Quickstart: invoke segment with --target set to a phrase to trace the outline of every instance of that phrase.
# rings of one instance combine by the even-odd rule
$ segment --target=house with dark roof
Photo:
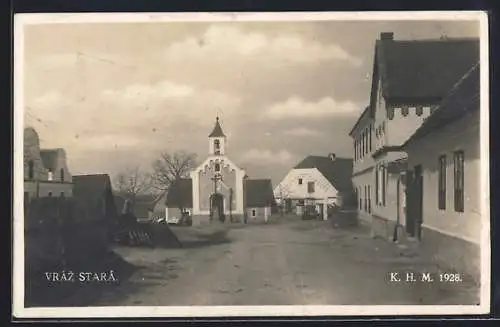
[[[24,164],[24,200],[28,203],[31,198],[61,196],[70,197],[72,193],[73,184],[66,160],[66,154],[64,149],[41,149],[39,136],[34,128],[28,127],[24,129],[24,144],[23,148]]]
[[[332,153],[327,156],[320,156],[312,155],[305,158],[289,171],[282,181],[274,188],[274,196],[282,207],[288,212],[294,212],[298,215],[302,215],[304,205],[314,205],[318,213],[326,220],[328,215],[326,213],[329,206],[345,207],[351,205],[353,200],[354,190],[351,178],[353,169],[353,160],[349,158],[341,158]]]
[[[476,64],[479,58],[479,39],[396,40],[391,32],[380,34],[380,39],[375,42],[370,100],[349,133],[353,140],[354,165],[352,178],[357,196],[359,222],[371,226],[373,234],[393,239],[405,222],[406,218],[404,177],[407,165],[407,154],[401,147],[417,130],[438,106],[458,80]]]
[[[135,196],[133,203],[130,208],[126,206],[127,201],[131,202],[128,196],[120,193],[115,193],[114,198],[115,204],[119,214],[125,213],[126,210],[131,210],[133,215],[139,220],[142,221],[152,219],[155,213],[155,209],[157,202],[161,200],[161,195],[157,196],[152,194],[139,194]],[[164,215],[164,211],[160,213]]]
[[[184,211],[192,217],[193,225],[206,224],[215,221],[245,221],[249,214],[255,215],[255,219],[262,217],[266,219],[270,212],[269,205],[274,200],[272,192],[268,192],[268,183],[261,180],[253,180],[249,179],[244,169],[239,166],[227,156],[227,138],[222,129],[219,117],[216,117],[214,128],[208,136],[208,148],[209,154],[206,159],[191,171],[189,175],[173,182],[166,195],[165,204],[165,215],[168,220],[174,217],[179,218]],[[262,194],[254,195],[260,191]]]
[[[274,204],[274,197],[271,179],[246,179],[244,187],[245,195],[245,202],[246,214],[249,222],[256,221],[254,220],[263,219],[266,223],[271,213],[271,208]]]
[[[73,176],[73,199],[79,204],[81,208],[85,208],[88,214],[86,219],[90,220],[101,219],[105,219],[110,223],[115,221],[118,216],[118,211],[115,202],[110,178],[108,174],[92,174],[90,175],[77,175]]]
[[[407,154],[408,175],[407,180],[407,203],[408,213],[406,218],[405,234],[419,237],[422,247],[430,249],[434,256],[445,262],[456,271],[468,272],[474,276],[479,276],[480,258],[480,238],[481,228],[490,217],[482,208],[482,202],[485,198],[481,183],[488,183],[487,179],[481,180],[486,173],[480,162],[489,162],[480,151],[480,67],[477,63],[451,89],[432,115],[428,117],[412,136],[401,147]]]

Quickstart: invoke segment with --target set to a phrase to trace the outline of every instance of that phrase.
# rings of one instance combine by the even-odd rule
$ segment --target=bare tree
[[[280,202],[280,206],[281,216],[283,216],[286,203],[285,203],[287,198],[288,199],[291,194],[291,193],[290,189],[286,186],[282,184],[280,184],[277,189],[277,198],[279,198]]]
[[[163,152],[159,159],[155,160],[153,163],[152,184],[154,188],[162,194],[167,191],[171,184],[176,180],[187,177],[189,173],[196,165],[196,154],[182,151],[171,153]]]
[[[140,170],[139,167],[134,167],[132,168],[127,168],[122,171],[115,177],[114,181],[115,189],[122,195],[126,197],[126,199],[130,201],[132,206],[135,205],[136,200],[138,195],[142,194],[146,194],[151,191],[151,175],[147,173]]]

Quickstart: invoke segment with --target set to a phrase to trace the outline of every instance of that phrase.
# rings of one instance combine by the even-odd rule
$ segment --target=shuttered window
[[[439,169],[438,184],[438,209],[441,210],[445,210],[446,208],[446,166],[447,164],[446,155],[441,155],[438,160]]]
[[[455,151],[454,154],[454,208],[456,212],[464,212],[464,151]]]
[[[314,193],[315,191],[315,183],[313,182],[308,182],[307,187],[308,193]]]
[[[381,174],[382,182],[382,205],[385,206],[386,204],[386,178],[387,172],[385,166],[382,166],[381,168],[382,172]]]
[[[372,135],[373,131],[372,126],[371,124],[369,127],[369,150],[370,154],[372,150]]]

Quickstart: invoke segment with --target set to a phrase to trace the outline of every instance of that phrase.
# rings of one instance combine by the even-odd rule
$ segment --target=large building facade
[[[71,174],[70,174],[66,160],[66,154],[64,149],[41,149],[39,135],[33,128],[29,127],[24,129],[24,145],[23,149],[24,153],[24,200],[28,203],[30,198],[39,197],[62,196],[72,196],[73,183]]]
[[[166,203],[166,217],[179,217],[183,211],[193,216],[193,224],[203,224],[214,220],[219,221],[243,221],[248,215],[247,206],[253,206],[251,213],[254,219],[260,213],[267,216],[271,209],[258,210],[258,208],[269,208],[273,202],[272,189],[269,179],[264,183],[254,183],[248,180],[246,172],[232,161],[226,154],[227,146],[227,138],[222,129],[217,116],[213,131],[208,135],[208,157],[197,167],[190,172],[190,178],[182,179],[174,183],[168,193]],[[253,203],[248,203],[247,194],[260,194],[261,199],[256,199],[254,195],[250,198]],[[254,188],[263,188],[263,190],[254,190]]]
[[[401,147],[432,113],[450,89],[477,61],[479,53],[479,42],[475,39],[456,39],[399,41],[394,40],[393,33],[382,33],[375,45],[370,102],[350,132],[354,145],[354,162],[353,179],[358,199],[358,215],[360,220],[371,227],[373,234],[394,240],[401,234],[406,223],[406,185],[407,154]]]
[[[465,272],[477,278],[480,276],[480,239],[482,227],[489,218],[486,207],[482,205],[484,200],[484,186],[481,178],[485,173],[480,161],[487,162],[487,158],[481,158],[479,79],[479,65],[475,65],[457,84],[432,115],[402,147],[408,156],[408,215],[405,228],[406,234],[418,236],[424,249],[457,271]]]

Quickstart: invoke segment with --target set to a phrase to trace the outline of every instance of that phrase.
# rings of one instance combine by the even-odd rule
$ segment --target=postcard
[[[16,14],[15,18],[14,131],[14,175],[13,314],[18,318],[234,317],[430,315],[441,316],[490,313],[490,279],[488,17],[484,12],[159,13]]]

